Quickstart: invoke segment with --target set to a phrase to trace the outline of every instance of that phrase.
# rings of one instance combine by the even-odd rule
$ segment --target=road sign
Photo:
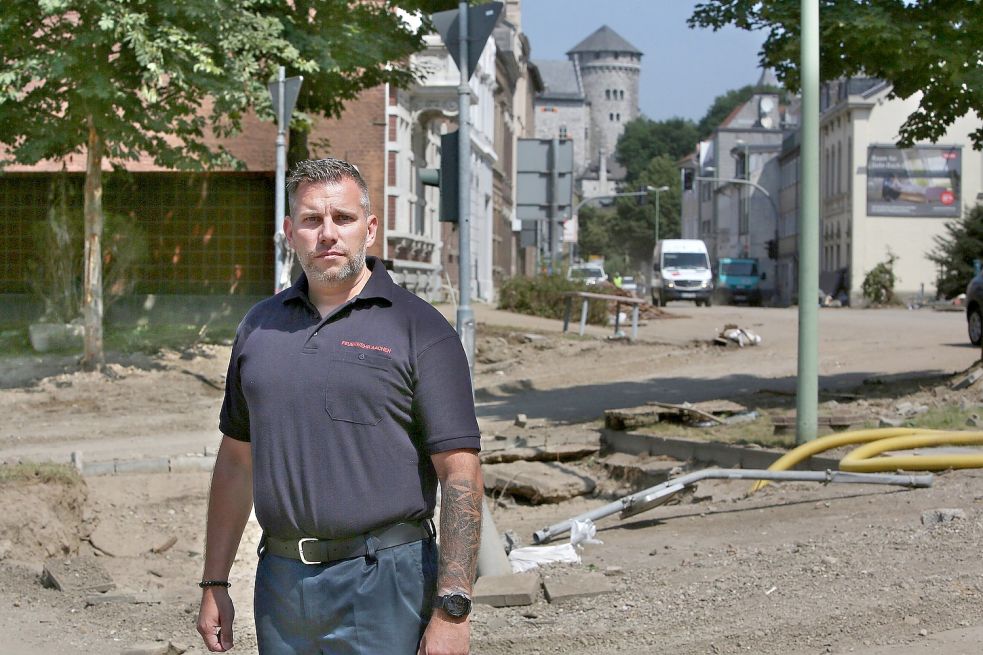
[[[499,1],[486,4],[471,6],[468,10],[468,26],[469,38],[467,78],[471,77],[484,48],[486,42],[497,22],[503,6]],[[432,14],[432,20],[441,36],[445,46],[460,69],[462,64],[459,60],[460,29],[459,10],[449,10]]]
[[[516,192],[517,218],[526,221],[547,220],[552,217],[555,221],[568,214],[572,203],[573,183],[573,142],[569,140],[558,140],[555,156],[551,154],[552,139],[518,139],[518,145],[516,165],[517,169],[517,187]],[[551,180],[555,170],[556,175],[555,188]],[[555,215],[551,206],[554,200],[556,204]]]
[[[280,87],[279,80],[274,80],[269,83],[268,87],[274,112],[277,116],[277,124],[282,129],[289,124],[289,119],[295,106],[296,102],[303,79],[302,75],[284,79],[284,95],[283,112],[281,116],[280,111]]]

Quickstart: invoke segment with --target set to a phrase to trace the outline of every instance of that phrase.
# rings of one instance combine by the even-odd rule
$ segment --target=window
[[[561,126],[559,127],[559,131],[558,138],[561,139],[568,139],[568,131],[566,126]]]
[[[609,115],[609,121],[614,121],[614,115],[615,114],[611,113]]]
[[[606,89],[605,92],[606,99],[609,100],[611,99],[611,91],[610,89]]]
[[[620,113],[617,113],[616,115],[616,119],[619,123],[621,119],[620,117]]]
[[[624,100],[624,90],[621,90],[619,91],[620,99]]]

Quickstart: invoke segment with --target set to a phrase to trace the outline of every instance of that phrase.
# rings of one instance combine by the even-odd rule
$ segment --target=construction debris
[[[534,504],[553,503],[590,493],[596,488],[596,481],[579,472],[556,463],[517,461],[506,464],[493,464],[482,467],[485,490],[495,496],[509,495],[522,498]]]
[[[94,558],[80,557],[72,559],[50,559],[45,561],[41,578],[41,582],[44,586],[66,592],[106,592],[115,588],[115,583],[106,569]]]
[[[711,425],[727,423],[730,417],[748,414],[748,409],[742,405],[728,400],[712,400],[703,402],[675,404],[656,401],[651,401],[645,406],[630,408],[605,410],[605,427],[614,430],[629,430],[654,423],[667,422],[702,425],[707,423]]]
[[[755,346],[760,344],[762,340],[760,336],[752,331],[738,326],[734,324],[726,324],[714,340],[717,345],[730,346],[735,345],[742,348],[746,346]]]

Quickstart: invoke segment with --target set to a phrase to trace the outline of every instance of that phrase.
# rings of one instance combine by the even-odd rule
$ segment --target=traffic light
[[[778,244],[776,239],[771,239],[766,242],[767,248],[767,253],[769,258],[773,260],[778,260]]]
[[[684,191],[688,191],[693,189],[694,183],[695,171],[690,168],[681,169],[682,173],[682,186]]]
[[[441,160],[440,169],[421,169],[420,174],[420,180],[426,185],[439,187],[440,204],[439,211],[439,221],[457,223],[459,211],[458,163],[459,159],[458,147],[458,130],[441,135]]]

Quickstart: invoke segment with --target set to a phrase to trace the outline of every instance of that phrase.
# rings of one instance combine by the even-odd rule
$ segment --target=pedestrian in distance
[[[469,653],[471,594],[478,554],[483,489],[477,454],[480,443],[466,355],[455,331],[431,305],[394,283],[380,260],[365,255],[377,236],[378,219],[371,213],[367,185],[354,165],[333,158],[298,162],[287,180],[289,211],[283,229],[304,270],[292,287],[255,305],[239,324],[232,350],[219,424],[223,437],[214,468],[209,497],[201,605],[196,627],[210,652],[232,649],[234,608],[229,593],[229,575],[252,505],[263,532],[256,574],[254,609],[259,652],[263,655],[324,653],[370,655],[459,654]],[[433,522],[438,480],[441,487],[439,556]]]

